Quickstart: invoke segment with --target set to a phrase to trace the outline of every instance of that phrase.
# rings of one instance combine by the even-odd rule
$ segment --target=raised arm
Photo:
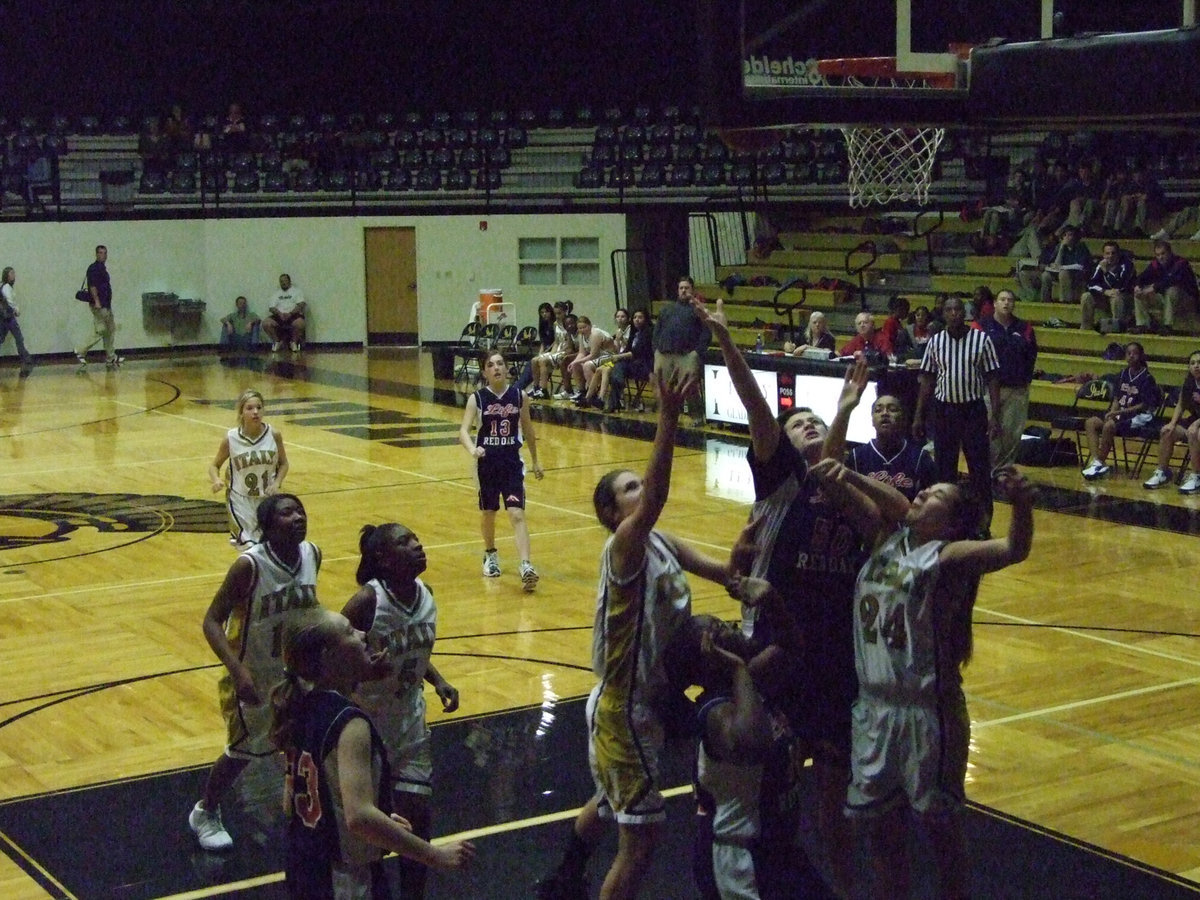
[[[645,544],[665,505],[669,492],[674,447],[679,417],[687,394],[694,386],[695,379],[693,374],[680,375],[677,380],[665,381],[657,370],[651,377],[654,389],[659,398],[658,425],[646,472],[642,481],[641,498],[633,512],[620,522],[615,531],[611,554],[611,562],[615,576],[622,579],[641,568],[645,553]]]
[[[982,575],[1022,561],[1030,554],[1033,536],[1033,505],[1037,488],[1013,467],[1004,467],[997,475],[1001,490],[1010,496],[1012,507],[1012,519],[1007,537],[980,541],[967,540],[951,542],[942,549],[940,557],[943,566],[957,569],[966,575]]]
[[[845,441],[849,420],[860,401],[869,379],[869,367],[864,353],[858,353],[846,372],[836,414],[830,424],[823,447],[822,457],[842,460],[845,455]]]
[[[748,414],[750,435],[755,455],[760,460],[769,459],[774,453],[780,439],[780,430],[767,402],[754,378],[748,363],[734,344],[728,328],[721,299],[716,300],[716,308],[711,311],[701,298],[694,296],[691,302],[698,318],[707,324],[716,339],[734,387]]]
[[[717,758],[728,762],[752,764],[759,762],[764,758],[771,744],[771,725],[746,662],[736,655],[718,646],[711,631],[706,631],[701,639],[701,653],[713,663],[727,667],[732,675],[732,703],[719,705],[710,712],[705,723],[705,740]]]
[[[873,496],[862,489],[860,483],[873,480],[863,479],[839,461],[831,458],[822,460],[810,469],[810,474],[819,481],[827,497],[847,514],[847,519],[857,532],[868,542],[874,543],[889,522]]]

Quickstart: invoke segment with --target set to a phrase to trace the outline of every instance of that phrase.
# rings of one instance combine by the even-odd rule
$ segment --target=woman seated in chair
[[[1160,434],[1157,468],[1143,486],[1148,489],[1154,489],[1170,482],[1174,476],[1169,466],[1177,441],[1186,441],[1188,446],[1188,461],[1191,471],[1183,481],[1179,488],[1180,493],[1189,494],[1200,492],[1200,350],[1192,352],[1188,359],[1188,371],[1184,378],[1171,418],[1162,428]]]
[[[653,332],[648,313],[642,310],[638,310],[633,313],[631,326],[624,353],[617,359],[609,375],[609,384],[608,391],[601,394],[605,397],[605,411],[614,412],[624,407],[621,401],[628,380],[643,384],[648,380],[654,365]],[[639,395],[637,411],[643,411]]]
[[[611,354],[591,360],[583,366],[586,377],[586,388],[584,397],[580,400],[579,405],[586,407],[604,408],[610,379],[612,371],[618,361],[626,357],[628,340],[631,330],[628,310],[619,307],[614,316],[614,328],[612,335],[614,350]]]

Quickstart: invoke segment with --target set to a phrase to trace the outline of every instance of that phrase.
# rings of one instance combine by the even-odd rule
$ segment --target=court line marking
[[[77,900],[76,896],[72,893],[41,864],[16,843],[4,832],[0,832],[0,840],[10,848],[11,852],[17,854],[32,871],[23,871],[20,863],[13,859],[17,867],[36,884],[39,877],[61,892],[61,896],[67,900]],[[38,885],[44,888],[46,885]]]
[[[524,819],[514,820],[434,838],[431,843],[437,846],[459,841],[474,840],[508,832],[549,824],[576,817],[583,807],[578,807]],[[238,881],[160,897],[156,900],[198,900],[282,882],[285,873],[276,872]],[[691,784],[661,790],[663,798],[672,798],[692,791]]]

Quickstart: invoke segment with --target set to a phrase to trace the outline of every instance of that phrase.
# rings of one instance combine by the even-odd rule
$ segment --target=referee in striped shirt
[[[932,435],[939,482],[957,483],[959,450],[966,456],[970,486],[984,508],[983,528],[990,528],[992,505],[990,440],[999,435],[999,420],[988,410],[999,410],[999,361],[991,338],[983,331],[967,328],[962,299],[951,297],[944,305],[945,328],[930,339],[926,346],[920,370],[920,386],[912,430],[915,440],[925,441],[927,415]]]

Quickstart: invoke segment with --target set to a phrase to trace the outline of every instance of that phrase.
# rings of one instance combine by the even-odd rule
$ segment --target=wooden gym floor
[[[256,851],[254,822],[232,817],[240,861],[223,868],[192,848],[185,813],[224,737],[214,693],[219,669],[199,630],[202,614],[231,561],[221,496],[210,494],[205,471],[244,387],[255,386],[265,395],[267,419],[283,431],[292,468],[285,486],[307,505],[310,537],[325,553],[318,594],[326,606],[339,609],[353,592],[359,527],[393,519],[413,527],[426,546],[440,613],[436,663],[462,694],[462,709],[448,718],[431,706],[431,721],[453,720],[459,752],[436,759],[439,825],[481,828],[481,846],[497,831],[541,828],[537,864],[551,859],[562,830],[545,828],[586,797],[586,762],[577,743],[565,758],[497,752],[511,738],[506,711],[533,711],[532,734],[548,733],[590,688],[589,649],[598,555],[605,536],[590,508],[597,477],[615,467],[644,468],[654,416],[582,414],[561,403],[534,406],[544,480],[527,484],[534,561],[543,577],[535,595],[522,593],[507,521],[497,523],[503,577],[483,579],[477,509],[468,458],[456,442],[464,395],[432,377],[428,355],[392,350],[257,358],[230,365],[209,356],[130,361],[118,372],[44,364],[22,381],[12,368],[0,373],[0,898],[215,896],[277,884],[277,867],[244,864]],[[1195,797],[1200,791],[1200,619],[1195,598],[1200,499],[1147,490],[1122,475],[1086,484],[1075,469],[1039,469],[1032,474],[1043,485],[1033,554],[1025,564],[985,579],[975,613],[975,656],[965,674],[973,726],[968,795],[978,811],[1078,845],[1184,892],[1200,878]],[[748,480],[738,434],[684,428],[663,528],[722,556],[746,518]],[[734,618],[737,609],[717,586],[693,581],[696,610]],[[1073,896],[1068,885],[1046,885],[1033,876],[1011,896]],[[564,768],[581,773],[583,786],[544,788],[528,772],[558,778]],[[469,888],[472,879],[444,896],[526,896],[515,888]],[[162,871],[134,884],[122,858]],[[485,771],[481,800],[453,789]],[[1008,507],[998,503],[994,532],[1007,528]],[[264,793],[274,794],[274,773],[266,772]]]

